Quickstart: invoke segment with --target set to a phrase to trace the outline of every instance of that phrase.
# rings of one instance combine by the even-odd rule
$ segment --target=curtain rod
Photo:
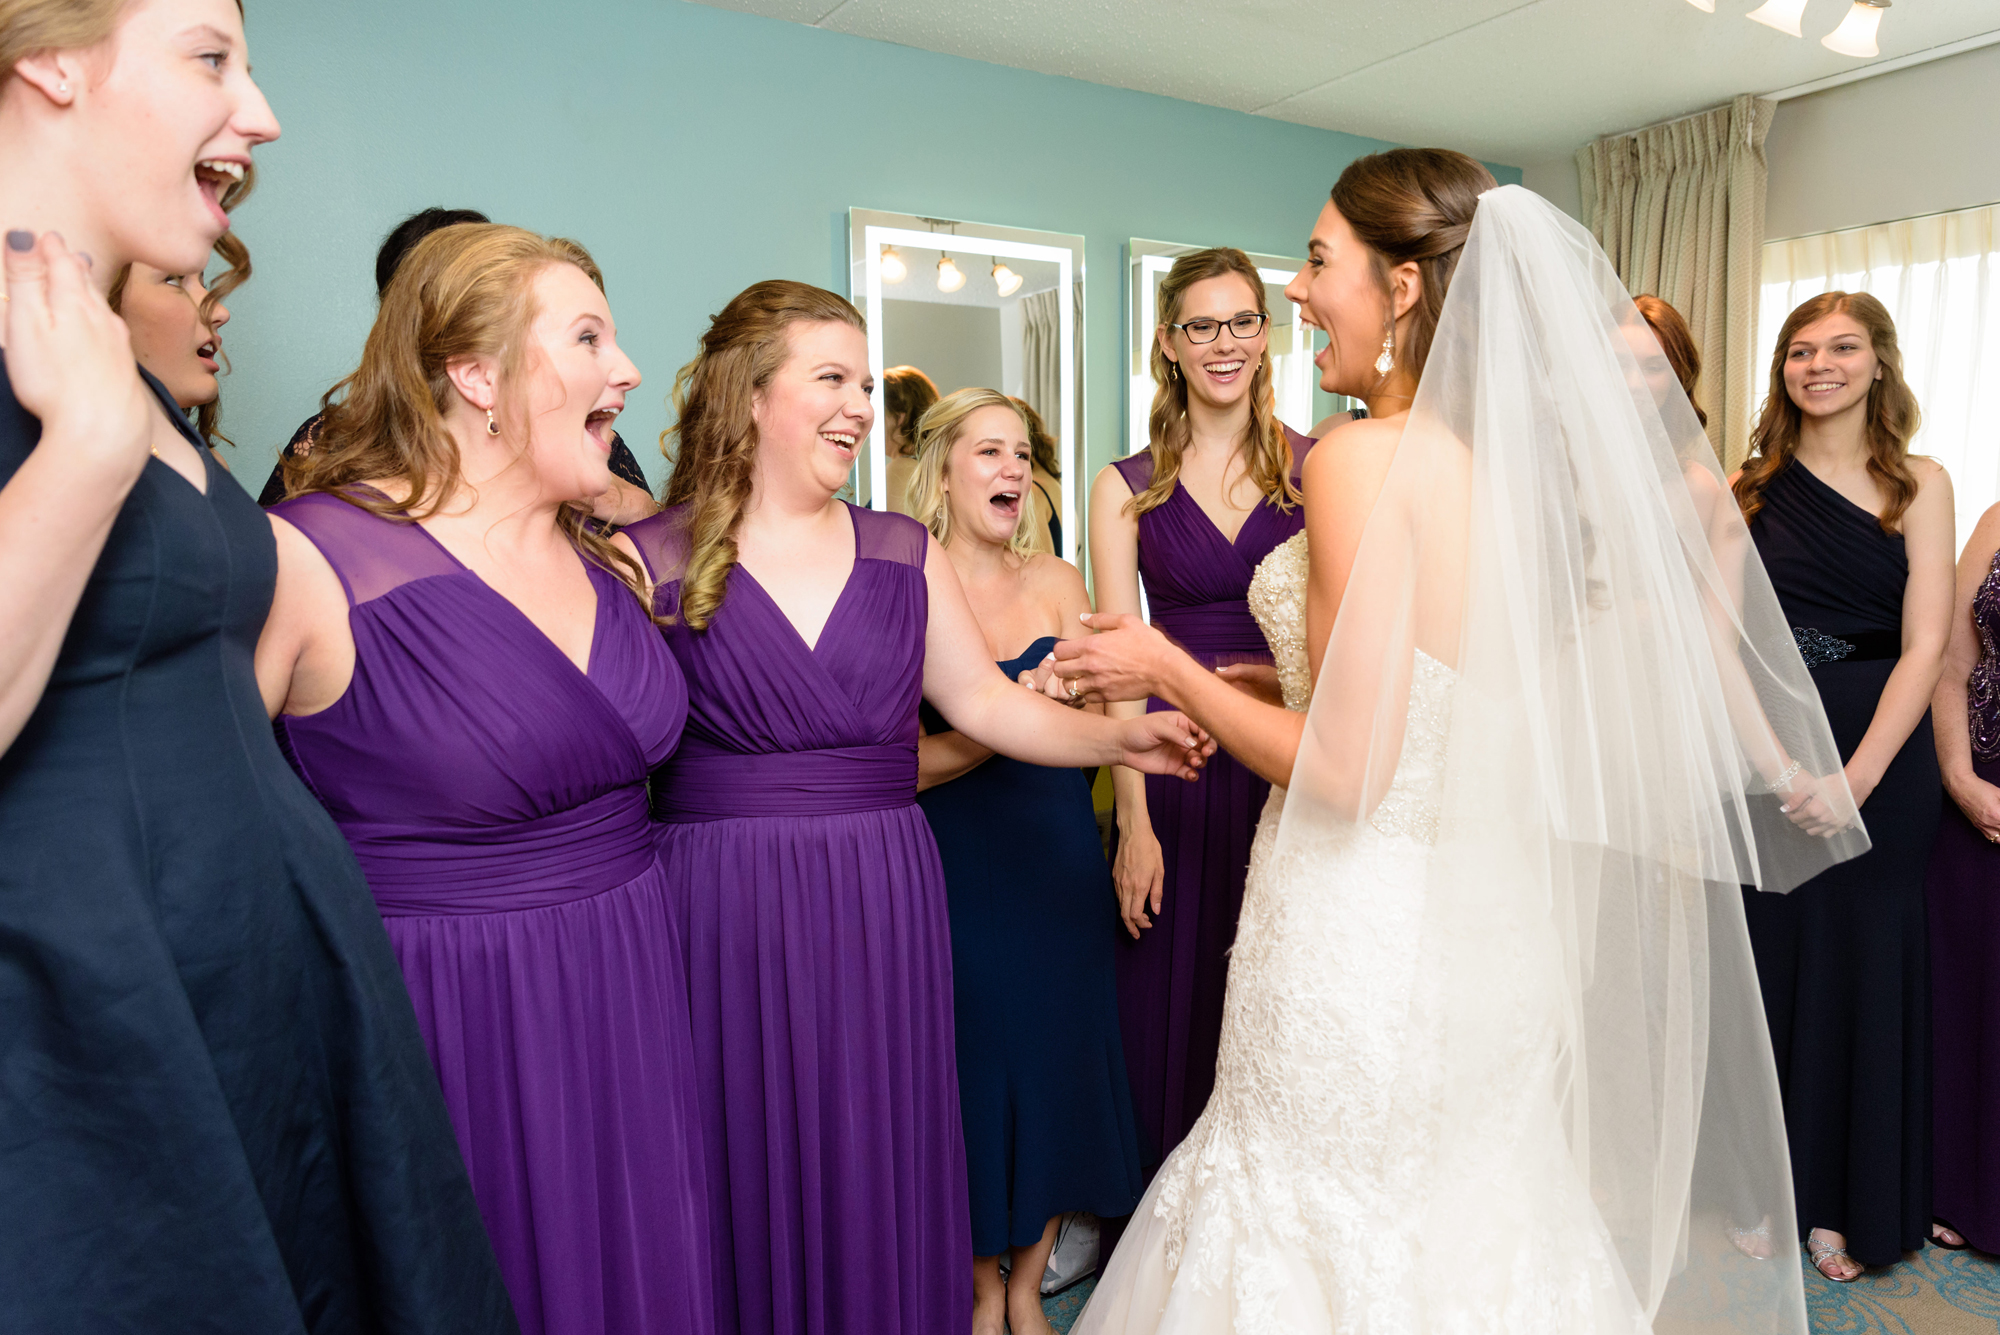
[[[2000,30],[1994,30],[1904,55],[1878,61],[1819,79],[1757,95],[1764,100],[1781,102],[2000,43]],[[1599,136],[1600,139],[1616,139],[1634,136],[1649,130],[1662,128],[1727,108],[1729,104],[1723,103],[1716,107],[1710,107],[1631,129]]]

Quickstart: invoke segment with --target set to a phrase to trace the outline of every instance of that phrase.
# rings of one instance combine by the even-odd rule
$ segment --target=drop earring
[[[1393,325],[1385,336],[1380,354],[1373,364],[1379,376],[1387,377],[1394,365]]]
[[[490,436],[498,437],[501,433],[492,410],[485,410],[487,421],[487,431]]]

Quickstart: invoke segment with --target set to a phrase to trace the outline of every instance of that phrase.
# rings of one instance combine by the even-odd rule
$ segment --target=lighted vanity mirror
[[[1085,388],[1079,351],[1083,344],[1084,237],[857,208],[850,210],[850,296],[867,317],[870,366],[877,384],[875,428],[857,465],[853,486],[856,501],[879,509],[907,510],[902,488],[912,466],[894,453],[884,377],[890,367],[913,366],[925,372],[941,395],[969,387],[992,388],[1032,404],[1057,442],[1060,477],[1038,477],[1032,500],[1055,521],[1049,527],[1062,556],[1075,562],[1080,546],[1078,460]]]
[[[1352,407],[1348,400],[1319,391],[1314,353],[1327,344],[1324,333],[1302,322],[1299,309],[1284,297],[1284,290],[1305,262],[1301,259],[1248,253],[1264,282],[1266,303],[1270,312],[1268,349],[1273,363],[1273,388],[1277,418],[1294,429],[1306,434],[1326,415]],[[1128,297],[1127,402],[1128,454],[1148,447],[1148,419],[1156,387],[1150,370],[1150,355],[1158,323],[1158,288],[1177,257],[1206,247],[1134,238],[1128,243],[1127,286]]]

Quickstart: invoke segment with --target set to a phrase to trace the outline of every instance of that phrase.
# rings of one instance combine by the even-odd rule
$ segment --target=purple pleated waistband
[[[456,829],[434,826],[405,830],[387,826],[342,825],[384,917],[497,913],[547,907],[597,895],[639,878],[656,863],[656,842],[642,785],[610,792],[581,806],[531,821]]]
[[[685,744],[660,775],[656,796],[656,815],[665,822],[686,823],[750,817],[838,814],[904,807],[916,801],[917,756],[915,745],[856,747],[763,754],[700,751]]]
[[[1181,607],[1153,607],[1152,614],[1154,624],[1190,652],[1198,654],[1231,653],[1269,654],[1268,643],[1243,600],[1229,600]]]

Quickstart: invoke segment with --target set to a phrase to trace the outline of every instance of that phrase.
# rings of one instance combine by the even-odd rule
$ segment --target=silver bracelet
[[[1776,793],[1788,787],[1791,782],[1802,770],[1802,762],[1794,761],[1791,765],[1781,772],[1779,776],[1770,782],[1769,791]]]

